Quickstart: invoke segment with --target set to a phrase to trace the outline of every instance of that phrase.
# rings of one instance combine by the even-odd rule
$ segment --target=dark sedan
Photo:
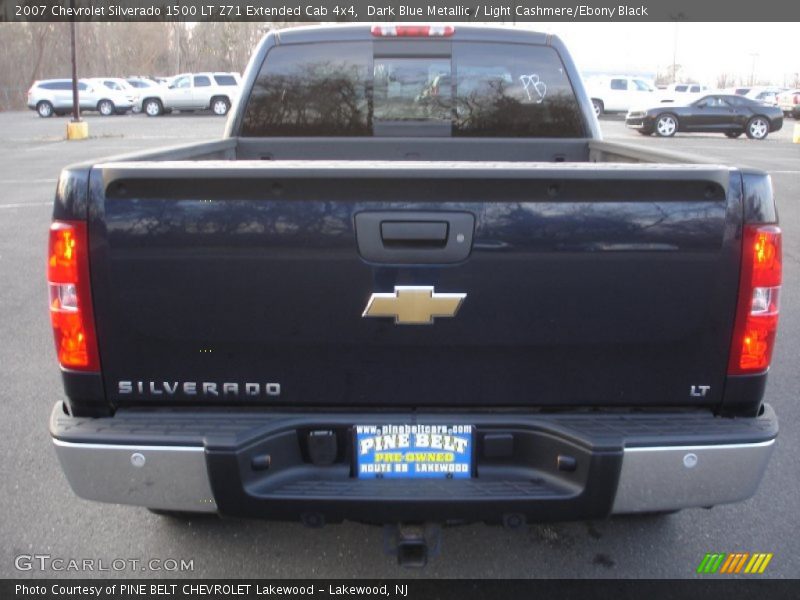
[[[685,106],[660,106],[648,109],[631,109],[626,117],[626,125],[644,135],[656,134],[662,137],[670,137],[679,132],[718,132],[735,139],[744,133],[751,139],[765,139],[770,132],[781,129],[783,122],[783,113],[779,107],[767,105],[742,96],[722,94],[716,94],[703,97]]]

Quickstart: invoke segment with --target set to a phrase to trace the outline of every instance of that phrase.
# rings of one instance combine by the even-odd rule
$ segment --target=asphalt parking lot
[[[63,395],[51,339],[44,270],[52,197],[60,168],[72,162],[221,136],[225,120],[205,115],[177,115],[155,119],[142,116],[89,117],[91,140],[64,142],[66,119],[40,119],[31,112],[0,113],[0,415],[0,503],[1,577],[80,577],[93,573],[17,570],[14,557],[25,554],[43,554],[66,559],[164,559],[193,560],[194,571],[182,572],[123,570],[122,576],[287,577],[426,577],[451,578],[692,577],[705,552],[774,552],[766,577],[800,577],[800,543],[796,520],[800,510],[800,474],[796,458],[800,444],[800,244],[800,145],[791,144],[791,119],[781,131],[760,142],[714,135],[679,135],[672,139],[646,138],[626,129],[618,117],[601,121],[606,139],[691,153],[730,164],[751,166],[771,171],[784,233],[784,281],[779,339],[766,396],[781,418],[781,435],[757,497],[743,503],[706,510],[688,510],[666,517],[617,518],[600,521],[529,526],[524,532],[473,524],[444,530],[441,553],[424,571],[403,571],[382,553],[382,529],[358,524],[332,525],[316,531],[294,524],[203,518],[186,521],[165,520],[142,509],[91,503],[74,497],[59,469],[46,427],[53,403]]]

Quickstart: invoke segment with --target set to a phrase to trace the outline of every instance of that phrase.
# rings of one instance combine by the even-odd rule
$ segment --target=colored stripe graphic
[[[742,568],[747,558],[750,556],[749,553],[735,553],[729,555],[728,559],[724,563],[720,573],[726,574],[738,573]]]
[[[707,553],[697,568],[696,572],[699,573],[705,573],[708,563],[709,562],[712,555]]]
[[[774,555],[771,553],[754,553],[752,557],[744,571],[746,573],[763,573]]]
[[[755,553],[751,554],[746,552],[744,553],[707,553],[697,568],[696,572],[700,574],[737,574],[741,573],[750,574],[763,574],[773,557],[773,553]]]
[[[739,554],[733,553],[734,554],[729,554],[727,558],[720,569],[720,573],[726,573],[731,572],[733,565],[735,565],[739,557]]]
[[[749,553],[743,553],[741,557],[736,566],[735,571],[732,572],[738,573],[741,571],[750,555]]]
[[[697,573],[713,574],[717,572],[726,556],[726,553],[707,553],[697,569]]]

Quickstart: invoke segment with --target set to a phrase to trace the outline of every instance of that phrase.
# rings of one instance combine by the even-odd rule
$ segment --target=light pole
[[[677,83],[676,71],[677,67],[677,58],[678,38],[679,24],[676,20],[674,28],[673,58],[672,63],[672,84]]]
[[[76,48],[76,38],[75,31],[76,27],[74,15],[70,22],[70,41],[71,51],[72,89],[73,111],[73,122],[80,122],[80,111],[78,89],[77,67]],[[71,5],[74,9],[74,0],[72,0]]]
[[[88,123],[80,119],[79,91],[78,87],[77,66],[76,39],[76,24],[74,14],[74,0],[70,0],[70,7],[73,9],[70,24],[71,67],[72,71],[72,83],[73,117],[71,121],[67,123],[67,140],[79,140],[88,138]]]
[[[751,59],[752,57],[751,73],[749,85],[751,86],[755,85],[755,76],[757,60],[760,53],[754,52],[750,53]]]
[[[686,20],[686,16],[682,11],[677,13],[671,13],[669,16],[670,21],[674,22],[673,50],[672,65],[672,83],[677,83],[677,69],[678,65],[677,60],[679,32],[679,23]]]

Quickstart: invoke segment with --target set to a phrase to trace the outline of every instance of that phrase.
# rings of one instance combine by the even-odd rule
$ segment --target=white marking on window
[[[519,79],[530,101],[533,101],[538,104],[542,103],[546,96],[547,90],[546,84],[540,80],[538,74],[532,74],[528,75],[520,75]]]

